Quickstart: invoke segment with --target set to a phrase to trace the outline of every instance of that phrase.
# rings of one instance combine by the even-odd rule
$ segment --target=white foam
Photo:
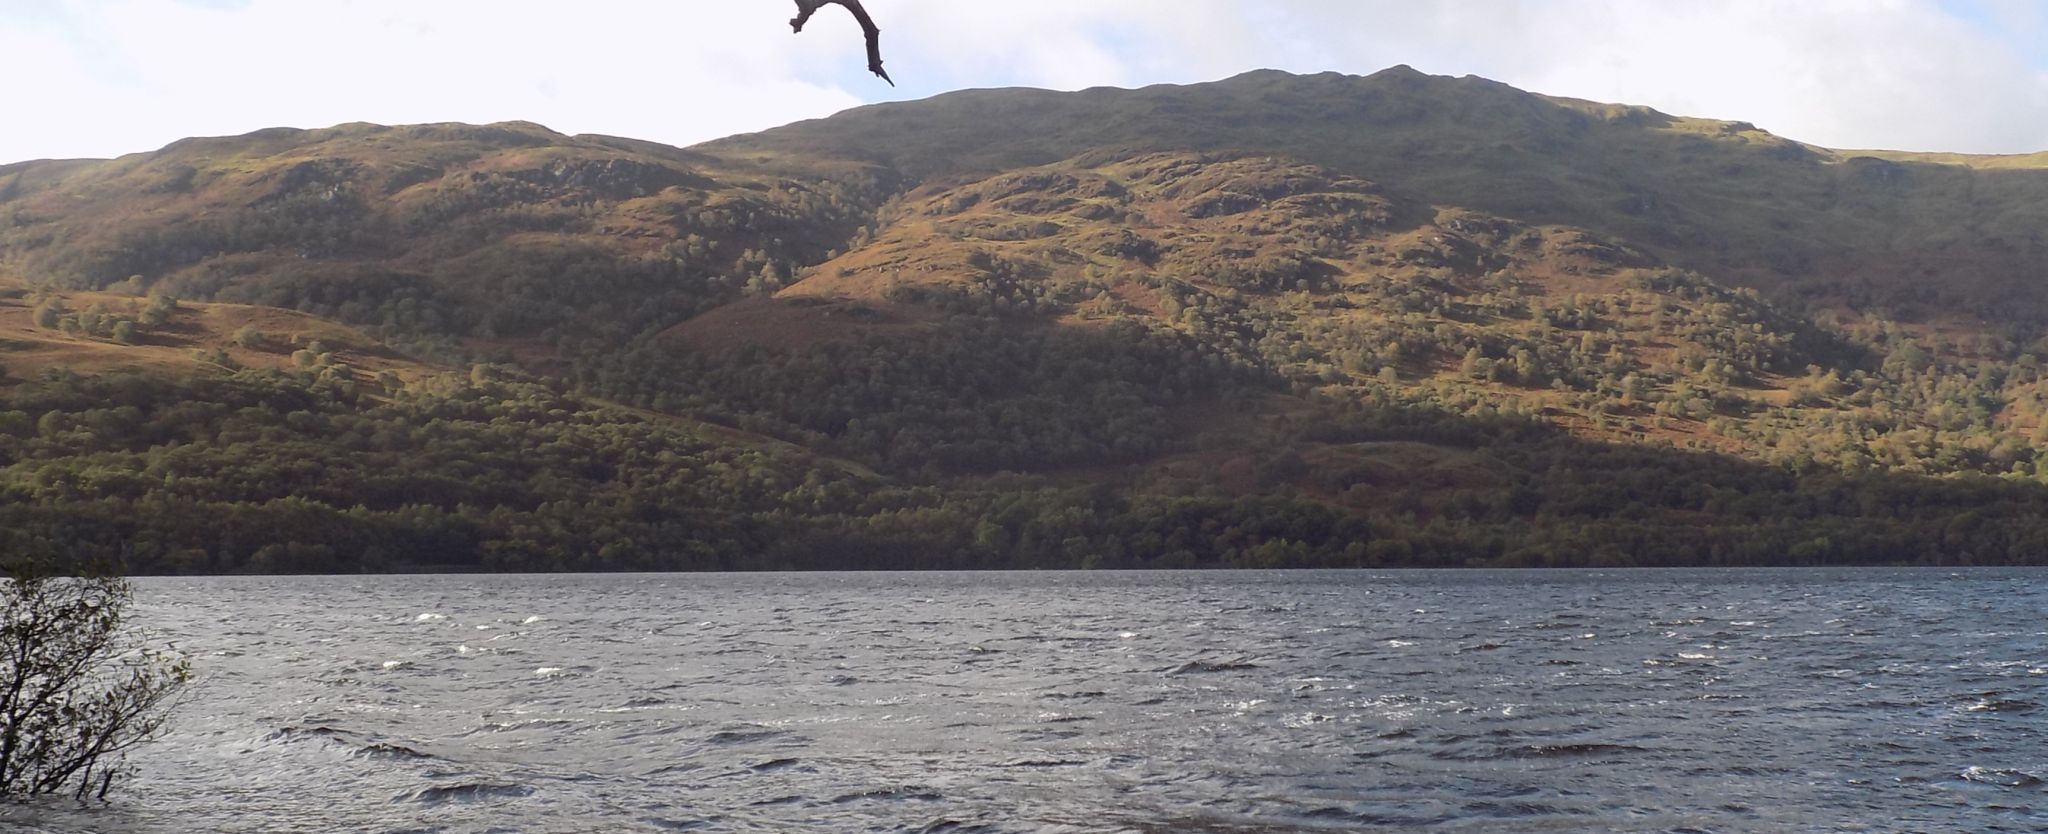
[[[1959,774],[1963,780],[2012,788],[2036,786],[2044,781],[2040,775],[2019,769],[1999,768],[1988,768],[1981,766],[1970,766]]]
[[[521,621],[521,625],[531,625],[547,621],[546,618],[538,615],[534,615],[528,617]]]
[[[1137,638],[1139,635],[1135,632],[1124,631],[1118,634],[1118,638],[1127,640]]]

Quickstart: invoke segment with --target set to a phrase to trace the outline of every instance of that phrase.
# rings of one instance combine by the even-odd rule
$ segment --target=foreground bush
[[[81,578],[46,576],[32,570],[16,569],[0,588],[0,798],[69,793],[78,798],[104,798],[114,783],[126,773],[125,752],[155,737],[163,727],[174,696],[189,678],[188,662],[168,652],[137,647],[121,623],[132,596],[128,582],[112,575]]]

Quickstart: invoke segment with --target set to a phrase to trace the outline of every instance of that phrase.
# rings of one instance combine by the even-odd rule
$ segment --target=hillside
[[[1434,78],[1398,68],[1365,78],[1253,73],[1213,84],[1072,93],[973,91],[878,107],[686,149],[516,125],[347,126],[182,142],[150,155],[0,167],[0,504],[13,548],[80,549],[143,570],[372,570],[417,565],[483,569],[2030,562],[2048,552],[2048,382],[2040,371],[2047,158],[1841,152],[1804,145],[1747,126],[1524,93],[1483,79]]]
[[[1367,77],[1254,72],[1210,84],[1057,93],[1029,90],[969,90],[921,101],[864,107],[824,119],[710,143],[697,150],[744,159],[856,159],[926,181],[1047,164],[1097,150],[1234,151],[1282,155],[1373,181],[1410,197],[1545,224],[1572,225],[1643,248],[1670,262],[1739,285],[1840,306],[1885,308],[1896,315],[2031,325],[2043,311],[2043,290],[2032,280],[2048,250],[2048,155],[1994,157],[1829,150],[1774,136],[1750,124],[1671,116],[1651,109],[1540,96],[1480,78],[1436,77],[1399,66]]]
[[[849,489],[883,480],[855,463],[824,458],[767,437],[571,395],[509,366],[480,365],[458,370],[410,359],[353,327],[278,308],[0,285],[0,552],[122,562],[137,570],[198,572],[418,570],[699,569],[753,565],[776,557],[800,564],[804,555],[774,556],[773,543],[809,534],[749,518],[779,511],[793,489],[814,524],[830,526],[845,509]]]
[[[449,338],[531,337],[546,331],[627,333],[672,323],[728,298],[751,281],[774,280],[844,241],[880,199],[880,186],[860,174],[798,180],[662,145],[604,137],[567,137],[530,124],[497,125],[343,126],[319,131],[273,130],[240,137],[184,140],[159,151],[102,162],[25,163],[0,168],[0,275],[55,288],[150,293],[287,308],[380,328],[384,335],[433,342]]]

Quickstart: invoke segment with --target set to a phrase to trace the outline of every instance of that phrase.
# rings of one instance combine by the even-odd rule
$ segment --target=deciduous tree
[[[190,665],[173,652],[139,646],[123,622],[133,594],[127,582],[117,576],[57,577],[17,566],[0,589],[0,796],[19,797],[68,793],[79,798],[103,797],[126,772],[125,753],[159,735],[173,700],[189,677]]]

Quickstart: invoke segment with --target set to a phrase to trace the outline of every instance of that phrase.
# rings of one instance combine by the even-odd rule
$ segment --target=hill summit
[[[1285,156],[1374,181],[1412,197],[1536,222],[1575,226],[1632,243],[1673,262],[1745,286],[1831,301],[1913,307],[1915,312],[1996,316],[2021,303],[2026,317],[2039,318],[2040,291],[2031,272],[2047,254],[2039,231],[2047,221],[2048,153],[2016,157],[1829,150],[1772,135],[1749,123],[1671,116],[1649,108],[1542,96],[1477,77],[1432,77],[1401,65],[1366,77],[1257,71],[1208,84],[1055,93],[1031,90],[980,90],[852,110],[834,117],[709,143],[701,150],[750,157],[856,159],[921,180],[1039,165],[1103,149],[1255,152]]]

